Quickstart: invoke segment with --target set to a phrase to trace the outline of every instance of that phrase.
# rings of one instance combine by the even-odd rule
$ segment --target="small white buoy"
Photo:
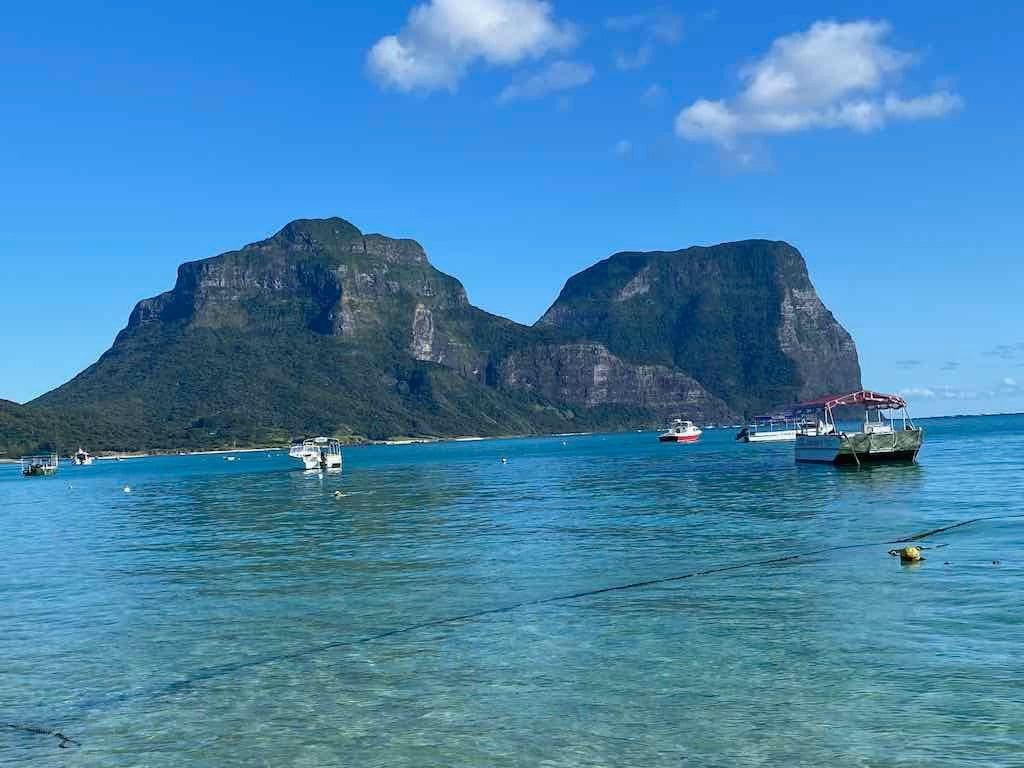
[[[508,459],[505,457],[501,457],[500,461],[502,464],[506,464],[508,463]]]
[[[132,489],[129,485],[125,485],[123,488],[123,492],[126,493],[131,493]]]
[[[335,490],[333,494],[335,498],[341,498],[345,496],[345,494],[340,490]]]

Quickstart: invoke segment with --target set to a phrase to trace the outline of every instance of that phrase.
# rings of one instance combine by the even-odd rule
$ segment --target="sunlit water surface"
[[[650,433],[348,449],[342,475],[303,474],[282,453],[156,458],[63,468],[55,479],[23,479],[12,466],[0,469],[0,721],[60,730],[81,743],[61,750],[55,737],[0,728],[0,764],[83,766],[829,766],[1022,765],[1024,757],[1024,519],[987,520],[928,539],[925,563],[907,568],[887,554],[892,539],[973,517],[1024,514],[1024,416],[930,420],[920,465],[851,470],[794,465],[792,444],[752,446],[734,443],[732,430],[709,431],[697,446],[659,445]],[[365,640],[409,625],[562,595],[796,553],[799,559],[494,613]]]

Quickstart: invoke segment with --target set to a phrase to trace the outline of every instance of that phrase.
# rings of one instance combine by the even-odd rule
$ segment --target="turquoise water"
[[[930,420],[920,464],[853,470],[793,465],[791,445],[737,445],[730,430],[708,431],[697,446],[661,445],[648,433],[348,449],[341,476],[298,473],[281,453],[158,458],[64,468],[52,479],[22,479],[13,467],[0,468],[0,721],[59,730],[81,743],[62,750],[53,736],[0,728],[0,764],[86,766],[283,765],[432,766],[820,766],[1021,765],[1024,753],[1024,519],[981,521],[928,538],[924,564],[906,568],[886,553],[893,539],[977,516],[1024,515],[1024,416]],[[798,553],[802,558],[532,606],[529,601]],[[514,609],[382,635],[424,622],[523,603]]]

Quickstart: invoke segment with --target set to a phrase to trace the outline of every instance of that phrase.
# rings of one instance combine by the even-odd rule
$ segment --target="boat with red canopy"
[[[795,418],[816,417],[818,426],[803,430],[796,437],[795,457],[798,462],[854,464],[901,461],[915,461],[923,443],[924,430],[914,425],[910,417],[906,402],[901,396],[864,390],[833,396],[793,406],[788,413]],[[851,407],[863,408],[863,423],[860,431],[844,431],[837,425],[836,410]]]

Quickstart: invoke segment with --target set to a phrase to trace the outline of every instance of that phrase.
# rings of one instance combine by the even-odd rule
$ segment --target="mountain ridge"
[[[632,427],[677,415],[698,420],[738,419],[744,411],[781,403],[833,381],[860,386],[854,342],[816,296],[800,252],[781,241],[747,241],[675,251],[620,252],[571,277],[546,313],[531,327],[474,307],[459,280],[436,269],[416,240],[364,233],[345,219],[295,219],[269,238],[210,257],[180,264],[173,289],[138,302],[108,351],[67,383],[19,407],[19,424],[36,417],[57,441],[83,442],[95,450],[189,447],[280,442],[305,431],[383,437],[398,435],[520,434]],[[814,353],[815,344],[826,349],[826,365],[840,371],[831,379]],[[15,442],[0,428],[0,449]],[[56,429],[62,418],[77,426]]]

